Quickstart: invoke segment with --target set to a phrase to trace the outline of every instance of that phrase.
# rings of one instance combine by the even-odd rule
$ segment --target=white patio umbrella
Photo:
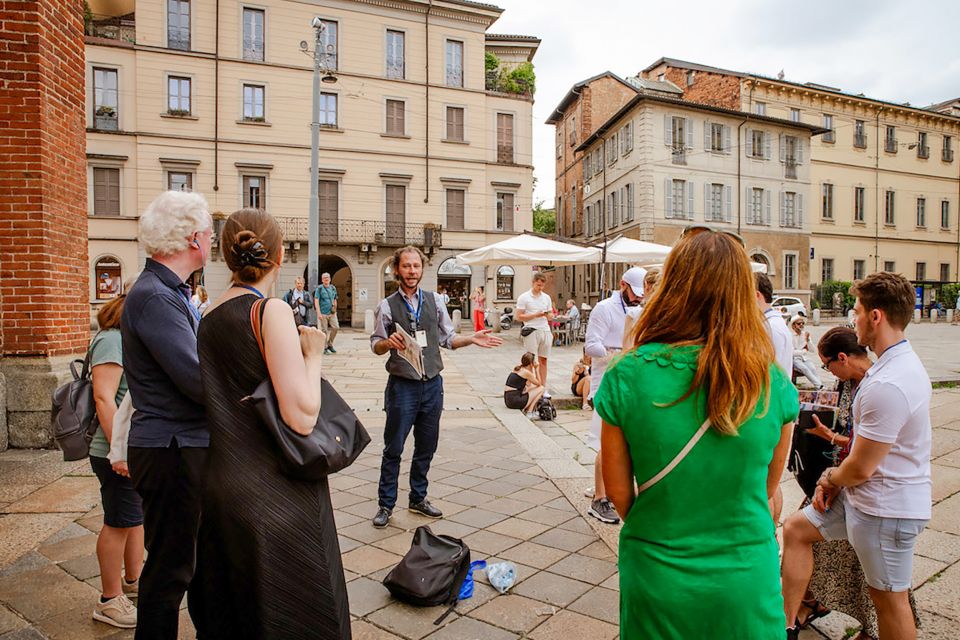
[[[521,234],[502,241],[458,255],[457,262],[464,265],[481,264],[498,264],[502,263],[553,266],[593,263],[600,262],[601,250],[595,247],[584,247],[526,234]]]
[[[652,264],[662,264],[671,250],[669,246],[633,239],[622,236],[606,242],[606,252],[605,259],[606,263],[627,263],[638,266],[646,266]],[[604,244],[602,243],[597,247],[602,251]]]
[[[750,263],[752,271],[754,272],[767,273],[767,265],[751,261]],[[648,268],[655,268],[662,269],[664,264],[651,264],[649,265],[642,265]]]

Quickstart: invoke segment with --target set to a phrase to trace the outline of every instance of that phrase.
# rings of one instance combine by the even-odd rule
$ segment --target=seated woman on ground
[[[504,396],[505,405],[511,409],[519,409],[524,411],[529,419],[538,417],[535,408],[543,395],[545,388],[539,384],[538,364],[536,355],[528,351],[521,358],[520,364],[511,371],[505,383]]]
[[[582,402],[582,410],[588,410],[590,407],[588,401],[588,396],[590,391],[591,377],[591,372],[590,368],[591,360],[590,356],[584,354],[582,358],[575,363],[572,374],[571,383],[571,391],[575,397],[580,398]]]

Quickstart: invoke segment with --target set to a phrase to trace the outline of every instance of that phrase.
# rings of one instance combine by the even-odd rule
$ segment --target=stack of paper
[[[403,328],[400,324],[395,323],[396,331],[403,337],[405,349],[396,351],[398,355],[410,364],[422,379],[424,375],[424,370],[422,360],[422,349],[415,339],[408,333]]]

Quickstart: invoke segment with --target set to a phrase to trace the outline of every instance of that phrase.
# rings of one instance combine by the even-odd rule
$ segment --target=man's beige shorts
[[[552,333],[546,329],[536,329],[529,335],[522,338],[523,344],[526,351],[531,352],[540,357],[549,358],[553,341]]]

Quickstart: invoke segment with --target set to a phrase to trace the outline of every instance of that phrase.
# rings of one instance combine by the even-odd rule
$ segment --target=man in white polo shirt
[[[799,633],[796,617],[813,568],[812,544],[821,540],[847,539],[856,551],[877,613],[881,640],[911,640],[917,636],[908,596],[911,582],[913,551],[917,537],[931,516],[931,457],[932,431],[929,412],[932,388],[926,371],[903,333],[913,314],[915,290],[903,276],[880,271],[855,284],[850,291],[858,297],[854,309],[858,341],[880,356],[861,381],[852,408],[854,435],[851,452],[838,467],[827,468],[820,480],[812,504],[789,518],[784,526],[783,591],[789,638]]]
[[[517,309],[516,316],[518,320],[524,323],[521,335],[527,333],[523,337],[523,343],[525,350],[538,356],[539,364],[539,377],[541,385],[547,388],[547,363],[551,350],[553,339],[549,324],[553,316],[553,308],[551,296],[543,291],[546,281],[546,276],[540,272],[534,272],[531,289],[520,295],[517,301]],[[544,397],[550,398],[549,393],[545,392]]]

